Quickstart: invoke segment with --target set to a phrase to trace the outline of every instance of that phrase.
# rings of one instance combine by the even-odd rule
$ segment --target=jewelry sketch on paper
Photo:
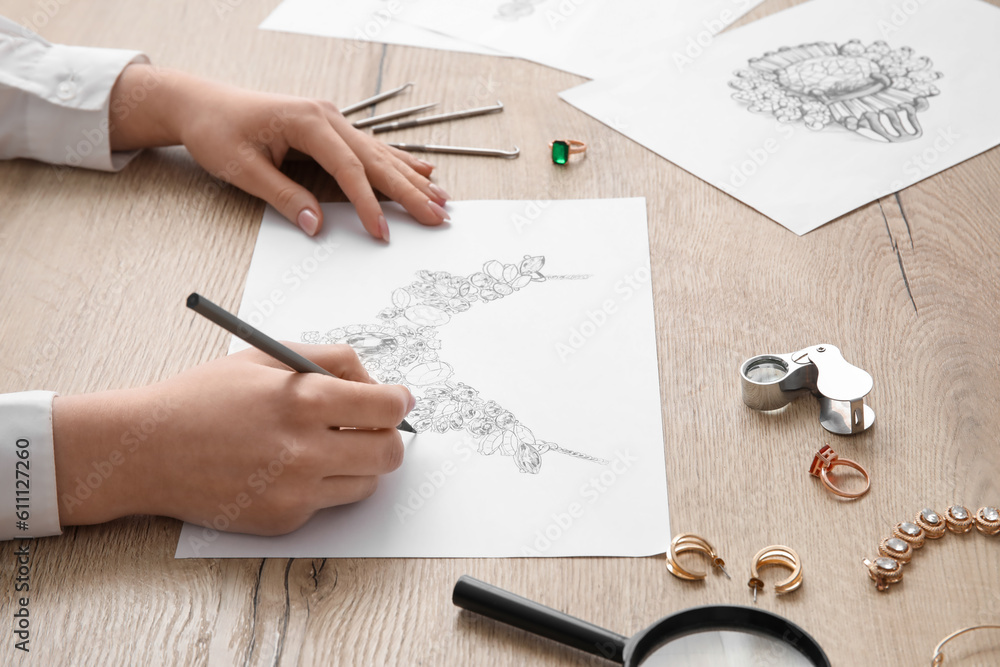
[[[930,58],[916,55],[910,47],[892,48],[881,39],[867,46],[854,39],[840,45],[830,42],[818,42],[780,49],[748,60],[749,68],[737,70],[729,85],[737,91],[731,96],[737,101],[747,103],[750,112],[770,113],[781,122],[802,122],[811,130],[819,131],[833,123],[873,140],[894,143],[916,139],[923,133],[917,113],[930,107],[927,98],[940,94],[933,82],[942,77],[942,73],[934,71]]]
[[[413,282],[392,292],[391,305],[378,313],[379,324],[356,324],[332,329],[324,334],[317,331],[304,332],[300,338],[306,343],[349,344],[354,348],[368,372],[381,383],[403,384],[413,392],[417,402],[407,418],[418,433],[429,432],[443,433],[464,430],[478,439],[479,454],[512,456],[520,472],[537,474],[541,468],[543,454],[554,452],[605,465],[608,461],[540,439],[510,411],[493,401],[483,398],[477,389],[453,379],[454,367],[440,358],[441,341],[437,338],[438,330],[456,315],[469,310],[476,303],[488,303],[516,293],[530,285],[552,280],[587,279],[588,275],[547,276],[540,273],[546,258],[526,255],[518,264],[504,264],[496,260],[487,261],[479,271],[464,277],[441,271],[420,270]]]

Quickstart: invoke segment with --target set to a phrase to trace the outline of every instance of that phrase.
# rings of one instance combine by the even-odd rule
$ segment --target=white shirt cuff
[[[28,392],[0,395],[0,540],[56,535],[61,533],[56,485],[52,421],[52,403],[56,393],[45,391]]]
[[[29,98],[27,124],[28,148],[32,157],[46,162],[106,171],[120,171],[139,151],[112,153],[110,143],[110,96],[115,83],[125,67],[133,63],[149,63],[148,58],[139,52],[122,50],[53,45],[42,63],[48,77],[59,78],[60,82],[47,96]]]
[[[0,19],[0,158],[24,157],[55,164],[109,171],[121,170],[139,151],[111,153],[109,131],[110,96],[116,80],[130,63],[149,63],[148,57],[137,51],[52,44],[16,24]]]

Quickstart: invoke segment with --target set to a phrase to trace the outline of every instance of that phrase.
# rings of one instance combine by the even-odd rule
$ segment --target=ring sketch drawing
[[[380,382],[406,385],[416,397],[416,405],[407,418],[418,433],[464,430],[478,439],[479,454],[511,456],[520,472],[536,474],[541,470],[542,455],[553,452],[601,464],[608,461],[540,439],[509,410],[494,401],[485,399],[477,389],[455,379],[453,366],[440,357],[441,343],[437,336],[439,329],[477,303],[486,303],[509,296],[531,285],[551,280],[586,279],[587,275],[547,276],[540,273],[546,258],[526,255],[519,263],[504,264],[495,260],[487,261],[478,272],[463,277],[442,271],[419,270],[413,282],[392,292],[391,305],[379,312],[377,324],[357,324],[335,328],[325,333],[314,331],[304,332],[300,338],[306,343],[349,344],[354,348],[368,372]]]
[[[802,122],[811,130],[822,130],[833,122],[872,140],[895,143],[916,139],[923,134],[917,113],[930,107],[927,98],[940,93],[934,83],[943,74],[933,70],[931,59],[918,55],[909,47],[892,48],[884,41],[876,41],[867,46],[855,39],[839,45],[831,42],[816,42],[795,47],[785,47],[748,60],[749,68],[737,70],[729,85],[737,91],[731,96],[737,101],[747,103],[751,112],[771,113],[781,122]]]

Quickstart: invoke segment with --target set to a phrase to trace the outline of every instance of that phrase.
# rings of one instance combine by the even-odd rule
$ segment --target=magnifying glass
[[[629,638],[568,615],[468,576],[461,576],[453,590],[453,603],[457,606],[628,667],[744,667],[748,665],[765,664],[776,667],[830,667],[829,659],[817,642],[800,627],[776,614],[748,607],[719,605],[690,608],[663,618]]]

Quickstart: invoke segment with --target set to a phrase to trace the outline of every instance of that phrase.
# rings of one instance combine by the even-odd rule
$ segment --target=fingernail
[[[432,200],[428,200],[428,206],[432,213],[436,216],[443,222],[450,221],[450,217],[444,208],[443,208]]]
[[[386,219],[384,215],[380,215],[378,219],[378,225],[380,234],[382,239],[387,242],[390,240],[390,234]]]
[[[417,162],[426,168],[432,170],[435,168],[432,164],[424,160],[418,158]]]
[[[309,236],[313,236],[316,234],[319,224],[318,216],[311,210],[307,208],[300,211],[297,219],[297,223],[303,231],[305,231]]]
[[[407,415],[412,411],[416,403],[416,399],[412,392],[407,391],[409,395],[408,406],[406,412]]]
[[[432,182],[429,186],[430,191],[439,198],[445,201],[451,199],[451,196],[445,191],[437,185]]]

